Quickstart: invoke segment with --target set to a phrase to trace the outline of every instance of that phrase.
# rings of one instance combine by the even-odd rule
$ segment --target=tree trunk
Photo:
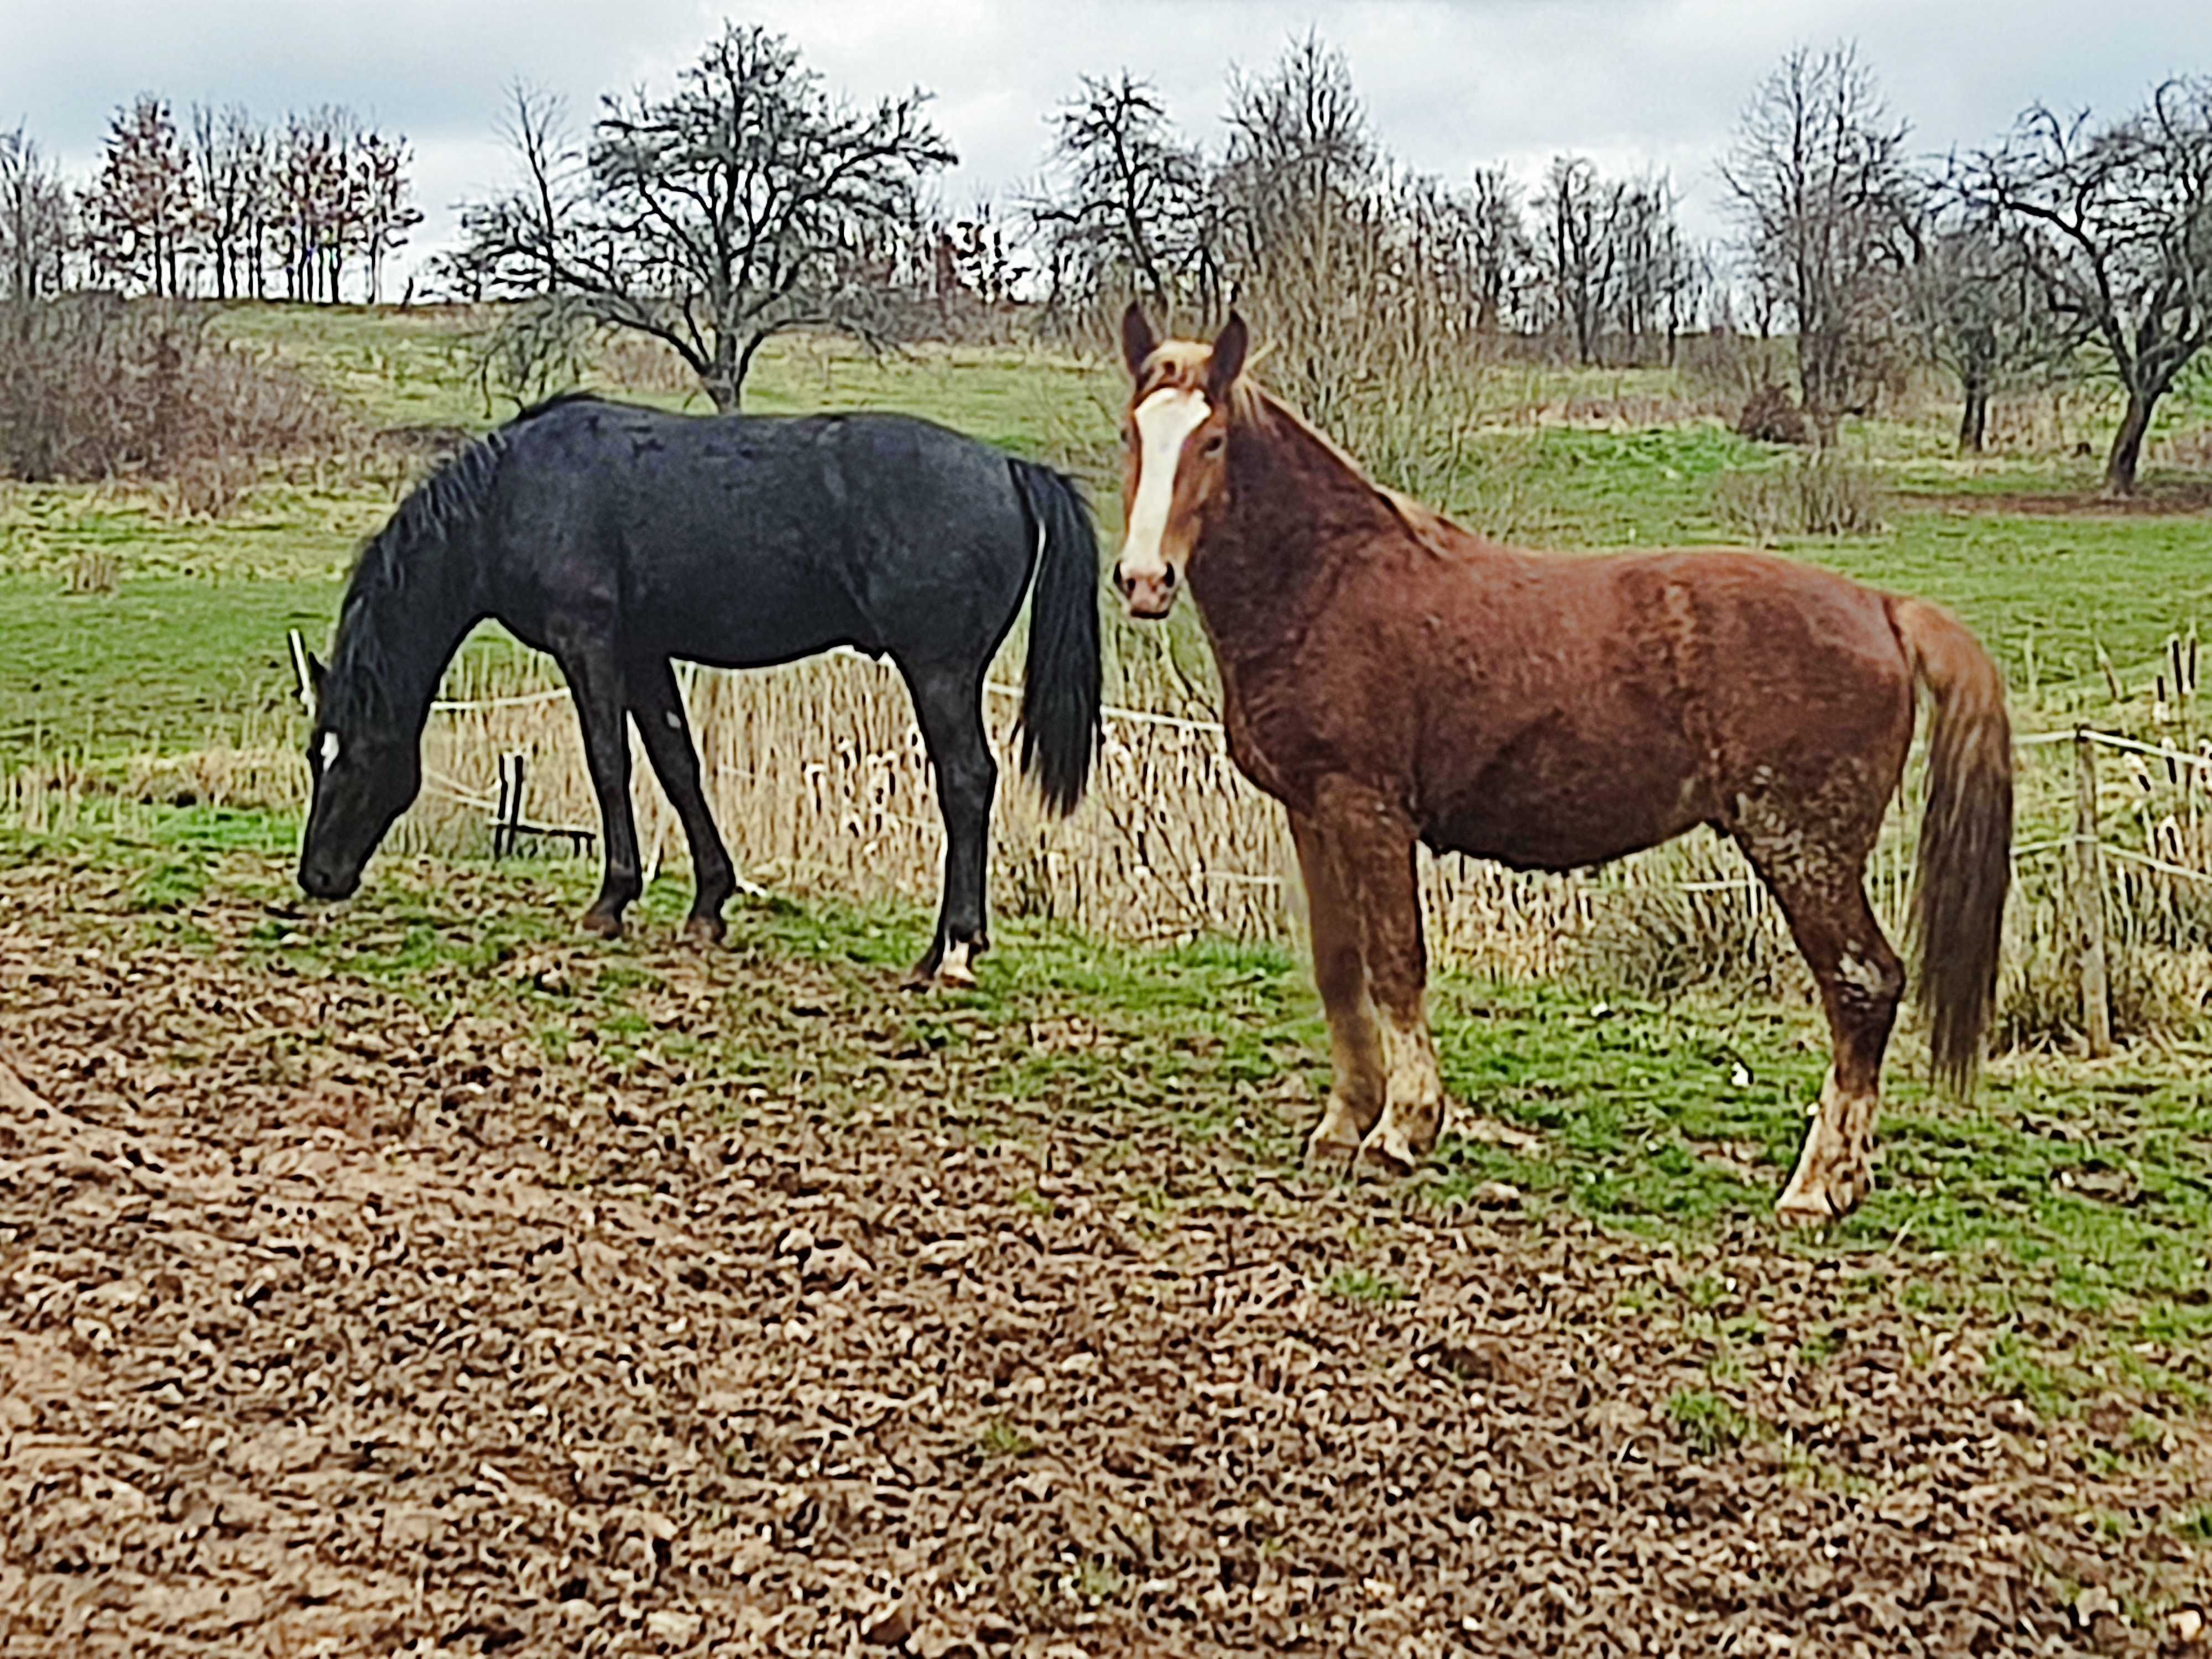
[[[704,367],[698,369],[702,384],[719,414],[733,414],[739,410],[743,385],[753,356],[765,337],[757,336],[749,341],[741,354],[736,348],[734,336],[719,334],[714,342],[713,354]]]
[[[1989,393],[1987,386],[1970,381],[1966,385],[1958,439],[1959,452],[1963,455],[1978,455],[1983,453],[1985,441]]]
[[[2131,389],[2120,426],[2117,431],[2105,470],[2104,481],[2106,493],[2118,496],[2131,495],[2135,491],[2141,453],[2157,392]]]

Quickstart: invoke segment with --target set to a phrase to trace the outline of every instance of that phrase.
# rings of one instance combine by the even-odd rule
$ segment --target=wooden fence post
[[[2094,744],[2087,728],[2077,727],[2075,736],[2076,768],[2074,837],[2075,907],[2081,947],[2080,975],[2086,1036],[2090,1055],[2100,1058],[2111,1054],[2112,1036],[2101,851],[2099,841]]]
[[[524,818],[525,758],[519,750],[500,757],[498,799],[495,812],[491,854],[495,862],[518,853]]]

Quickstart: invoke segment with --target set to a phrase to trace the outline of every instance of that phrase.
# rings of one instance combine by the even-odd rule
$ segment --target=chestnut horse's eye
[[[1208,456],[1217,455],[1222,452],[1225,446],[1225,434],[1216,433],[1209,438],[1203,447],[1203,453]]]

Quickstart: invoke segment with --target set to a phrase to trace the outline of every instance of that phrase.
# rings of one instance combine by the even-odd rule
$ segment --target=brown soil
[[[2083,518],[2173,516],[2212,512],[2212,479],[2148,482],[2134,496],[2117,497],[2096,492],[2049,492],[1925,494],[1913,492],[1902,499],[1916,507],[1966,515],[2000,514],[2039,517]]]
[[[1976,1352],[1864,1286],[1892,1269],[1786,1255],[1765,1227],[1683,1254],[1505,1209],[1443,1218],[1383,1187],[1330,1185],[1236,1161],[1108,1103],[994,1100],[983,1057],[897,1052],[872,1036],[889,987],[865,974],[755,958],[653,953],[665,1019],[768,1018],[827,1035],[817,1084],[718,1124],[696,1108],[702,1080],[549,1061],[526,1030],[466,1017],[436,1024],[393,992],[246,957],[246,905],[199,912],[215,948],[149,944],[89,878],[0,874],[0,1653],[1255,1653],[1928,1654],[2181,1650],[2172,1610],[2205,1589],[2196,1555],[2093,1525],[2173,1514],[2208,1490],[2194,1445],[2132,1446],[2120,1409],[2050,1422],[1990,1392]],[[1759,1323],[1725,1397],[1762,1427],[1696,1449],[1667,1402],[1714,1386],[1680,1316],[1628,1311],[1705,1276]],[[1395,1304],[1324,1292],[1347,1266],[1403,1289]],[[519,971],[588,976],[592,951],[552,951]],[[1836,1357],[1805,1364],[1798,1343],[1832,1333]]]

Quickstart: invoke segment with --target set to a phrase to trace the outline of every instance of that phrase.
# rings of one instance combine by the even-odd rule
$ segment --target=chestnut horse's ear
[[[1212,344],[1207,389],[1209,399],[1218,402],[1243,373],[1248,346],[1248,329],[1240,314],[1232,309],[1227,321]]]
[[[1144,313],[1140,301],[1133,300],[1125,313],[1121,325],[1121,343],[1126,363],[1133,376],[1139,374],[1157,347],[1158,342]]]

